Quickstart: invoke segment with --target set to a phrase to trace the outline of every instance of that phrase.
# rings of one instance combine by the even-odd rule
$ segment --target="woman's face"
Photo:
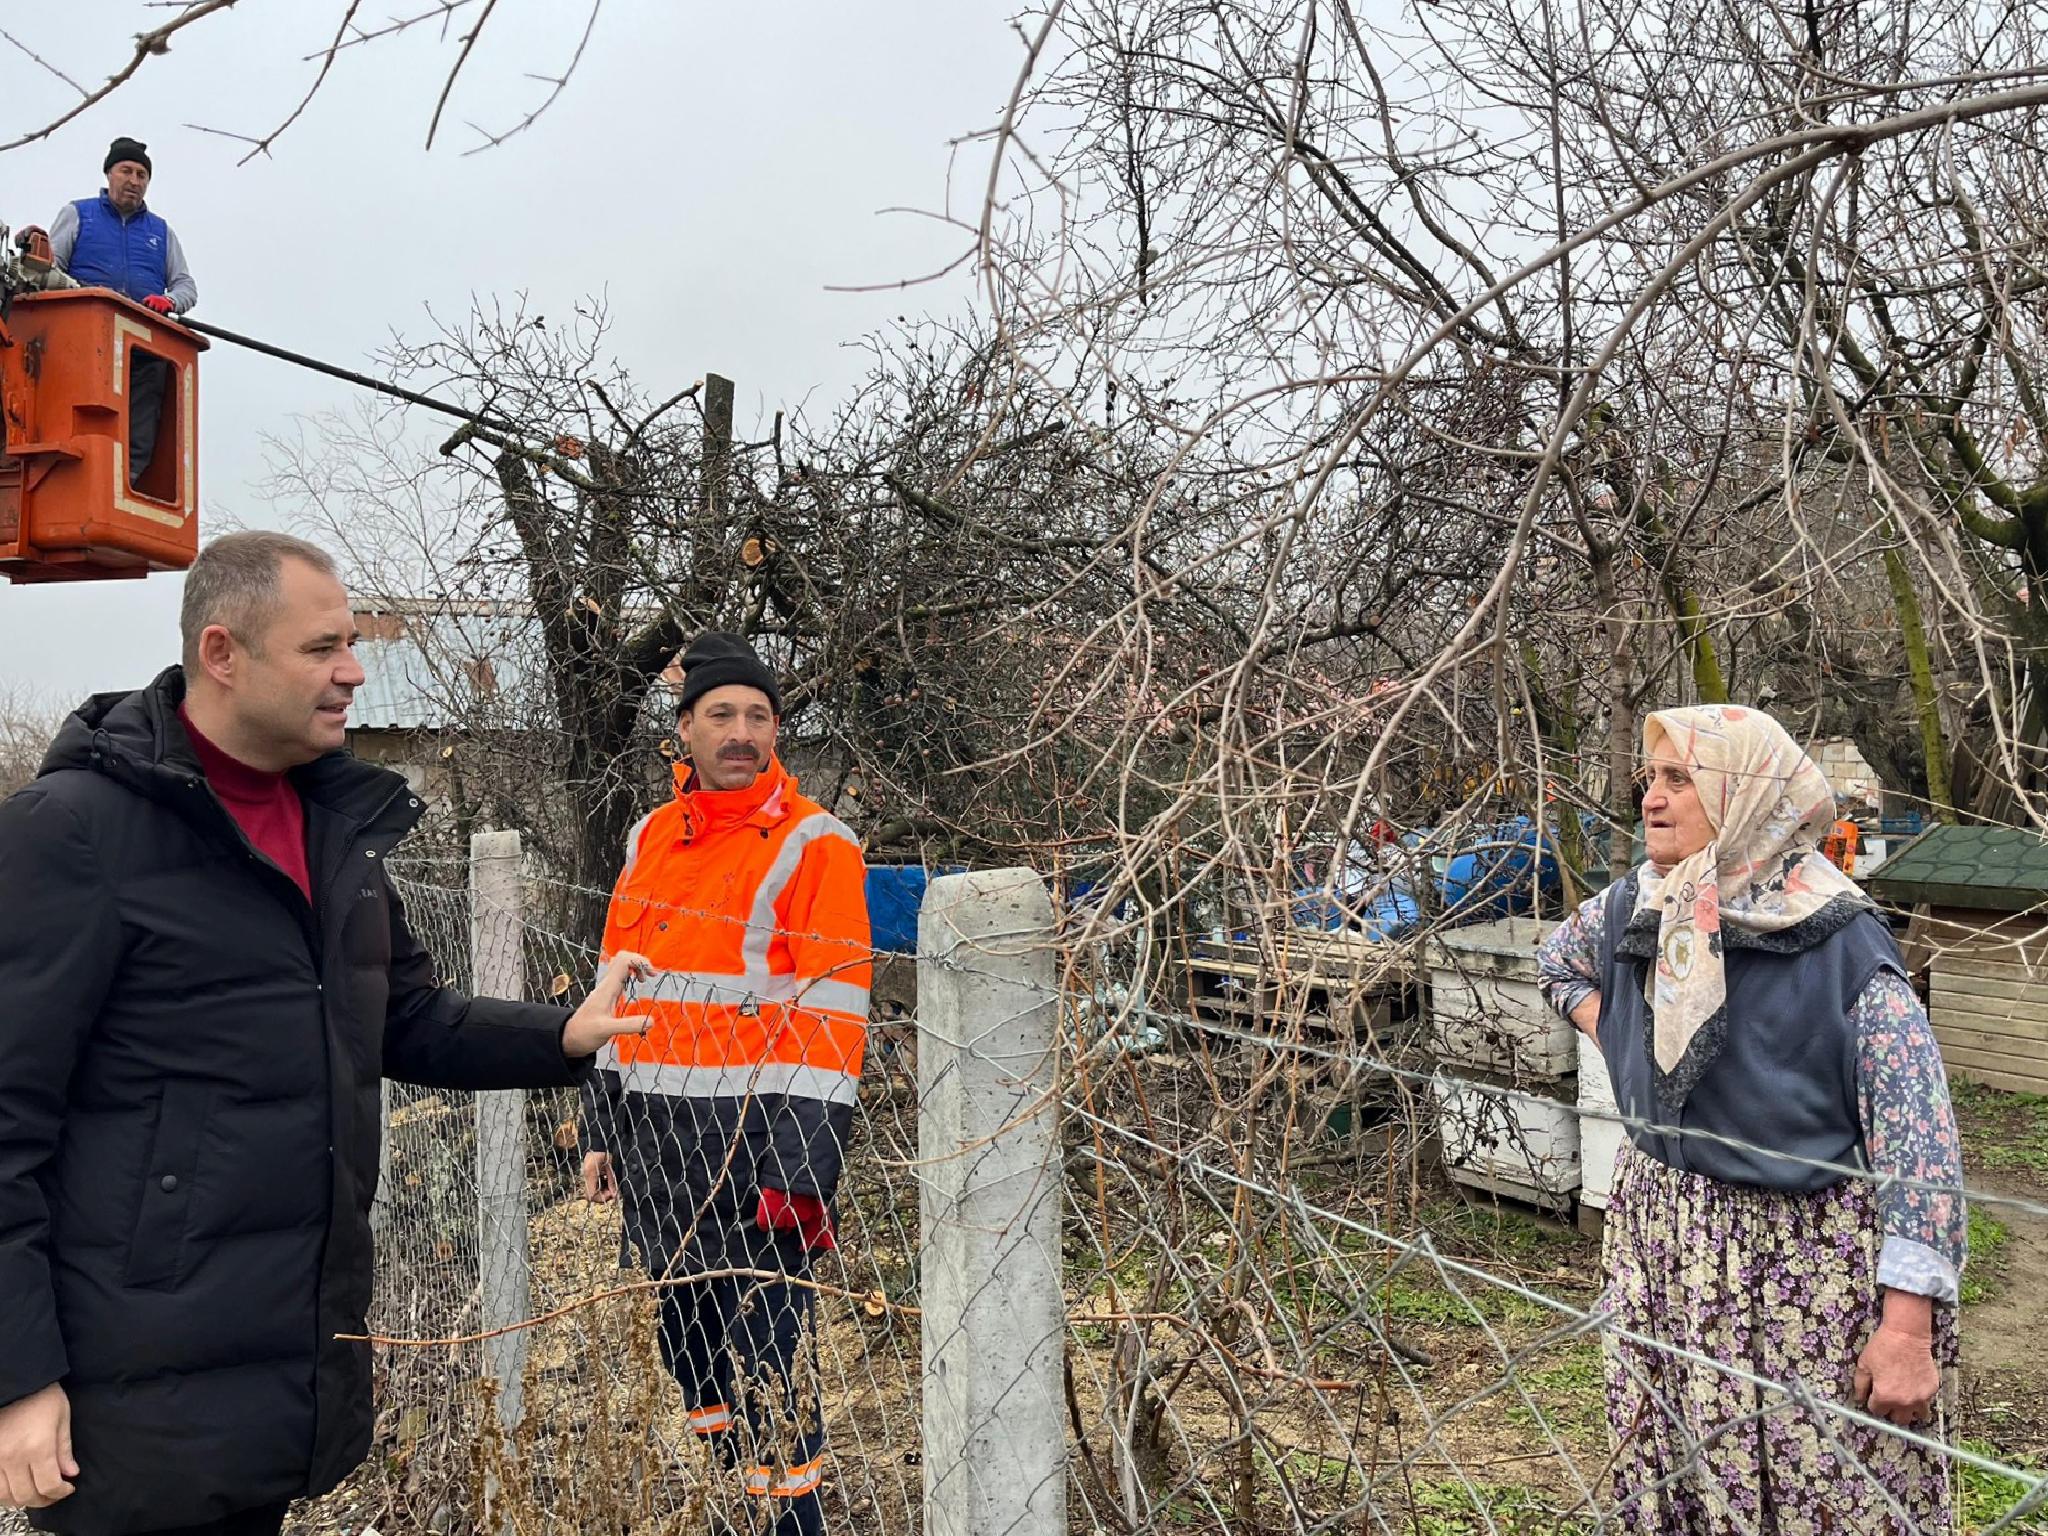
[[[1703,807],[1689,767],[1666,751],[1652,756],[1642,808],[1646,853],[1652,862],[1667,869],[1708,845],[1715,834]]]

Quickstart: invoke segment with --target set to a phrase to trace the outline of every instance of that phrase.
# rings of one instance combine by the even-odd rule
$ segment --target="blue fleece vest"
[[[1630,1125],[1633,1144],[1669,1166],[1736,1184],[1810,1192],[1838,1183],[1841,1174],[1772,1156],[1773,1151],[1851,1168],[1865,1166],[1857,1086],[1857,1040],[1849,1009],[1880,969],[1904,970],[1884,922],[1866,909],[1835,902],[1796,928],[1776,935],[1722,929],[1727,990],[1723,1042],[1681,1106],[1671,1107],[1657,1093],[1652,1040],[1653,1017],[1644,984],[1656,950],[1655,912],[1634,915],[1638,872],[1618,884],[1607,906],[1602,958],[1600,1044],[1622,1112],[1630,1118],[1741,1139],[1760,1150],[1740,1148],[1699,1136],[1659,1134]]]
[[[165,220],[144,208],[124,220],[104,191],[98,197],[74,201],[80,223],[67,272],[82,285],[109,288],[134,301],[165,292],[168,282],[169,231]]]

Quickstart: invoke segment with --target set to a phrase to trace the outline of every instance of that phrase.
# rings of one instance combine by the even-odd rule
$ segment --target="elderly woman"
[[[1827,780],[1776,721],[1757,710],[1707,705],[1654,713],[1644,728],[1649,781],[1643,803],[1647,863],[1583,905],[1542,947],[1542,985],[1551,1005],[1599,1044],[1628,1126],[1607,1215],[1608,1404],[1617,1446],[1612,1485],[1623,1528],[1661,1533],[1949,1531],[1949,1487],[1940,1453],[1754,1382],[1784,1383],[1812,1402],[1849,1403],[1903,1427],[1929,1422],[1943,1365],[1952,1363],[1965,1218],[1960,1188],[1959,1146],[1940,1056],[1888,931],[1861,890],[1816,850],[1834,810]]]

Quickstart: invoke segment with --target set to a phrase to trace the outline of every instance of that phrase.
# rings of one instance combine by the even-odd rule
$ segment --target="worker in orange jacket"
[[[1846,874],[1853,878],[1860,841],[1860,829],[1854,821],[1844,817],[1833,822],[1821,845],[1822,854]]]
[[[787,1536],[820,1532],[823,1439],[809,1329],[811,1302],[809,1255],[836,1245],[832,1212],[862,1067],[872,959],[861,850],[847,827],[803,795],[774,752],[782,701],[776,679],[742,638],[715,632],[700,637],[683,655],[674,797],[633,828],[607,917],[604,953],[644,953],[655,972],[620,1012],[649,1014],[648,1032],[620,1042],[585,1091],[585,1195],[624,1203],[624,1233],[652,1274],[671,1278],[739,1268],[755,1273],[687,1281],[662,1290],[660,1340],[664,1361],[682,1386],[692,1425],[763,1500],[755,1523]]]

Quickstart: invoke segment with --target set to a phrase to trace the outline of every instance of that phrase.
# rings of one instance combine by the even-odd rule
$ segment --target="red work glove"
[[[166,294],[152,294],[140,300],[144,306],[159,315],[169,316],[173,308],[173,300]]]
[[[824,1202],[814,1196],[793,1194],[770,1188],[761,1190],[755,1221],[760,1229],[772,1231],[797,1231],[807,1252],[837,1249],[832,1217]]]

